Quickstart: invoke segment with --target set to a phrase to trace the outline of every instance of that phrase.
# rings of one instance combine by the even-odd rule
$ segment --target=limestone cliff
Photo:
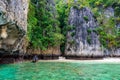
[[[99,37],[98,34],[97,35],[95,31],[94,31],[97,26],[98,28],[98,25],[96,19],[95,19],[93,14],[89,8],[85,8],[79,9],[73,7],[70,9],[69,22],[70,25],[75,27],[75,29],[68,32],[67,36],[67,40],[65,52],[66,55],[77,56],[93,56],[91,55],[98,56],[102,56],[103,54],[103,53],[100,47]]]
[[[114,7],[110,6],[104,9],[104,14],[106,19],[111,19],[111,17],[116,18],[114,19],[118,18],[115,16],[115,11]],[[105,55],[110,55],[119,56],[120,54],[120,48],[113,48],[112,50],[106,49],[103,50]],[[114,27],[118,30],[119,30],[120,26],[120,22],[116,22],[116,23]]]
[[[21,47],[22,49],[22,46],[23,40],[27,30],[27,17],[28,7],[29,3],[28,5],[28,0],[0,0],[0,52],[9,51],[9,52],[13,52],[19,50]]]
[[[97,28],[102,24],[106,25],[111,23],[107,23],[107,21],[111,20],[111,18],[114,18],[114,20],[118,17],[115,16],[115,11],[114,7],[110,6],[109,6],[105,8],[104,9],[100,7],[98,8],[103,10],[98,12],[101,14],[102,12],[102,16],[103,20],[102,23],[99,23],[99,22],[93,14],[91,9],[87,8],[83,8],[79,9],[77,7],[73,7],[70,9],[69,20],[69,25],[73,26],[74,28],[75,26],[75,29],[70,31],[68,31],[67,36],[67,40],[65,52],[66,55],[79,56],[101,56],[105,55],[112,56],[116,56],[120,55],[120,51],[119,47],[114,47],[110,49],[104,47],[103,49],[102,44],[100,41],[100,37],[98,36],[100,36],[96,30],[96,28]],[[114,29],[116,29],[117,32],[119,30],[120,22],[116,22],[114,21],[115,25],[112,25]],[[111,30],[106,31],[108,32],[107,35],[108,33],[109,35],[109,31],[111,35],[112,34],[114,33],[111,33]],[[106,43],[104,44],[108,44],[107,42],[108,42],[107,40]]]

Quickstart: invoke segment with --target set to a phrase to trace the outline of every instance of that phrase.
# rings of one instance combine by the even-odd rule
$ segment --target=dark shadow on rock
[[[33,63],[36,63],[38,60],[38,56],[36,55],[35,54],[32,60]]]

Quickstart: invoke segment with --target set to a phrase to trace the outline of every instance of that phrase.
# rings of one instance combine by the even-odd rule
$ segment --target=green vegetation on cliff
[[[58,20],[60,23],[59,27],[61,28],[61,35],[62,33],[65,37],[66,35],[68,30],[71,30],[71,26],[68,25],[68,18],[69,14],[72,0],[71,1],[71,2],[67,1],[69,2],[65,2],[64,0],[57,0],[59,1],[56,0],[56,5],[57,3],[56,7],[58,14]],[[64,41],[61,45],[61,50],[63,54],[65,49],[66,38],[64,38]]]
[[[52,3],[47,3],[47,0],[39,0],[37,1],[31,0],[29,8],[28,21],[28,37],[30,45],[31,46],[38,49],[44,50],[48,48],[49,47],[58,46],[62,43],[62,39],[64,38],[59,27],[59,23],[57,19],[55,18],[57,18],[55,12],[52,10],[54,6],[51,6]]]
[[[110,49],[115,48],[119,48],[120,46],[120,40],[119,42],[120,36],[120,32],[119,28],[116,28],[116,26],[119,22],[120,24],[120,0],[96,0],[76,0],[76,2],[73,1],[75,0],[54,0],[55,2],[55,6],[52,5],[48,0],[31,0],[30,2],[28,18],[28,37],[30,45],[30,46],[39,49],[37,48],[44,50],[48,48],[48,47],[59,46],[61,45],[61,51],[64,52],[66,40],[66,38],[65,38],[68,31],[75,29],[75,27],[68,24],[68,18],[71,6],[72,7],[79,9],[82,9],[83,7],[87,7],[91,9],[99,25],[99,29],[98,27],[96,30],[94,30],[100,37],[101,46],[104,46],[102,47]],[[114,16],[112,16],[108,19],[106,19],[104,14],[104,10],[108,8],[108,7],[112,7],[114,10]],[[84,18],[87,22],[88,19],[85,15]],[[70,35],[74,37],[74,33]],[[88,38],[88,44],[90,40]],[[54,6],[55,8],[57,8],[53,10]]]
[[[70,0],[66,0],[66,2],[63,0],[58,1],[58,0],[57,1],[57,6],[58,4],[57,9],[58,11],[60,16],[59,19],[60,22],[63,30],[61,31],[66,32],[67,32],[67,29],[69,30],[70,29],[68,23],[68,18],[69,12],[71,7],[73,7],[77,9],[81,9],[85,7],[87,7],[91,9],[94,14],[95,19],[96,18],[99,25],[99,26],[100,27],[93,31],[95,31],[99,36],[100,34],[100,38],[101,46],[103,46],[105,48],[109,49],[118,48],[120,47],[120,40],[119,42],[120,37],[120,33],[119,28],[116,28],[117,23],[119,23],[120,19],[120,1],[118,0],[96,0],[98,1],[94,0],[78,0],[74,1]],[[106,19],[104,12],[108,7],[112,7],[114,10],[114,16],[111,16],[111,18]],[[84,18],[87,22],[88,18],[85,16],[84,17]],[[90,40],[88,38],[88,44]],[[62,34],[66,35],[63,33],[62,33]],[[66,29],[64,29],[65,27]]]
[[[118,28],[116,27],[119,22],[118,21],[120,17],[120,12],[119,14],[120,10],[120,1],[118,0],[96,0],[98,1],[94,0],[90,0],[89,3],[90,5],[89,6],[92,10],[94,14],[95,18],[96,18],[99,25],[99,27],[100,28],[96,29],[96,32],[100,35],[100,39],[101,45],[105,48],[113,50],[113,49],[115,50],[116,48],[120,48],[120,40],[119,42],[120,36],[120,31],[118,26]],[[111,7],[114,11],[112,12],[111,10],[111,13],[113,13],[113,15],[111,14],[112,15],[107,15],[110,17],[106,18],[105,15],[106,17],[105,10],[109,10],[107,9]],[[107,14],[109,14],[108,12]]]

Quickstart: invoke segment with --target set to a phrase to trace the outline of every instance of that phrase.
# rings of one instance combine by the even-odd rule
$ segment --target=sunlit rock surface
[[[74,27],[75,27],[75,29],[68,32],[67,37],[67,42],[65,52],[66,55],[81,56],[102,56],[103,54],[103,53],[100,47],[99,37],[95,31],[95,28],[98,27],[97,21],[95,20],[91,11],[89,8],[85,8],[81,9],[74,8],[72,7],[70,11],[69,20],[69,24]]]
[[[110,6],[110,7],[105,8],[104,13],[106,19],[110,19],[112,17],[116,18],[115,13],[115,12],[114,8]],[[114,48],[116,49],[108,50],[110,49],[105,49],[103,50],[105,55],[110,55],[113,56],[111,55],[118,56],[120,55],[120,48]],[[117,22],[115,26],[118,30],[120,27],[120,22]]]
[[[27,29],[27,17],[28,7],[29,3],[28,5],[28,0],[0,0],[0,52],[8,51],[11,52],[19,50],[22,46],[23,40],[25,39],[23,39],[26,33]]]
[[[101,45],[99,40],[99,36],[96,32],[95,30],[99,25],[93,14],[89,8],[86,8],[78,9],[74,7],[72,7],[70,11],[69,19],[69,23],[70,25],[75,27],[75,29],[73,30],[68,31],[67,38],[67,40],[65,52],[66,55],[79,56],[106,56],[104,55],[108,56],[106,55],[113,56],[119,56],[120,54],[120,50],[119,48],[111,50],[100,47]],[[116,18],[115,13],[115,12],[114,8],[110,6],[111,7],[108,7],[103,10],[103,14],[105,17],[105,19],[111,19],[111,17],[112,17]],[[120,23],[118,23],[114,26],[119,29],[120,27]]]

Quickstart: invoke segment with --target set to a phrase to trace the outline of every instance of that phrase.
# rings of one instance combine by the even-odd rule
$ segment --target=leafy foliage
[[[59,18],[60,24],[62,31],[62,35],[63,33],[66,37],[66,32],[74,29],[71,28],[71,26],[69,26],[67,22],[68,22],[69,9],[72,7],[76,8],[77,9],[82,9],[84,7],[89,7],[92,11],[94,14],[94,16],[97,20],[100,26],[96,29],[92,31],[96,32],[99,36],[100,34],[100,41],[102,46],[109,49],[116,48],[118,48],[120,43],[119,43],[120,41],[118,40],[119,38],[119,33],[120,33],[118,29],[115,27],[118,22],[119,24],[119,20],[120,14],[119,15],[120,10],[120,6],[119,8],[120,2],[119,0],[96,0],[98,1],[94,0],[78,0],[74,1],[66,0],[68,1],[68,5],[67,2],[66,4],[64,0],[58,0],[60,1],[56,0],[58,1],[57,6],[57,10],[59,14]],[[104,13],[103,13],[106,8],[108,7],[111,6],[113,7],[115,11],[115,16],[117,17],[112,17],[108,19],[105,18]],[[84,20],[87,21],[88,21],[88,17],[86,16],[84,16]],[[89,44],[92,39],[89,38],[89,36],[88,36],[88,40]],[[91,31],[91,30],[88,30],[89,35],[92,32]],[[74,36],[74,34],[71,34],[71,36]]]
[[[61,29],[61,33],[65,36],[66,36],[67,32],[73,29],[74,29],[74,27],[69,25],[68,22],[68,18],[71,6],[73,5],[73,0],[69,0],[66,2],[63,0],[58,0],[60,1],[56,0],[57,2],[56,8],[58,13],[58,20],[60,23],[60,25],[59,25]],[[61,50],[63,54],[65,49],[66,37],[64,40],[64,43],[61,44]]]
[[[75,27],[68,24],[68,18],[71,6],[72,7],[79,9],[86,7],[90,8],[94,14],[95,19],[96,18],[99,25],[99,28],[97,28],[93,31],[100,35],[100,41],[103,47],[110,49],[113,48],[119,48],[120,46],[120,40],[119,42],[120,36],[120,30],[114,26],[120,22],[120,0],[82,0],[54,0],[56,4],[56,11],[53,10],[53,6],[50,5],[47,1],[48,0],[31,0],[30,3],[29,7],[28,22],[28,38],[30,45],[31,46],[35,48],[39,48],[43,50],[47,49],[50,46],[57,46],[61,45],[61,50],[64,54],[66,39],[67,38],[63,38],[66,36],[67,32],[75,29]],[[105,18],[103,11],[110,6],[111,6],[114,8],[115,12],[115,17],[112,17],[108,19]],[[85,21],[88,21],[88,17],[86,16],[84,16]],[[90,43],[91,40],[89,36],[88,37],[88,42]],[[74,36],[75,34],[76,33],[71,33],[71,36]],[[92,30],[88,30],[89,35],[91,31]],[[73,40],[71,43],[74,42]]]
[[[48,1],[46,0],[39,0],[36,2],[37,1],[33,1],[31,0],[29,8],[28,21],[28,38],[31,46],[35,48],[41,48],[39,49],[44,50],[48,48],[48,47],[55,46],[59,46],[61,43],[63,38],[64,38],[60,31],[61,31],[59,27],[59,23],[57,19],[56,20],[56,15],[52,9],[53,6],[50,6],[50,4],[46,2]],[[48,4],[49,6],[47,6]]]

